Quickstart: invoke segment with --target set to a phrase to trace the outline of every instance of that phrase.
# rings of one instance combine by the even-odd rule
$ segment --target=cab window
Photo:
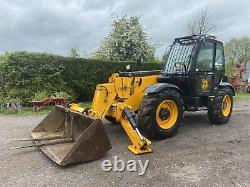
[[[200,50],[198,55],[196,67],[196,71],[212,71],[213,65],[213,61],[214,47],[214,43],[210,42],[206,42],[204,46],[202,46]]]
[[[215,63],[215,69],[219,71],[222,71],[223,69],[223,48],[222,44],[218,43],[216,44],[216,48]]]

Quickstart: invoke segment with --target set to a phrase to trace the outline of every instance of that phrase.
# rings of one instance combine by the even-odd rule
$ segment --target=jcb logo
[[[208,89],[208,80],[204,79],[202,79],[201,82],[201,89],[203,90]]]

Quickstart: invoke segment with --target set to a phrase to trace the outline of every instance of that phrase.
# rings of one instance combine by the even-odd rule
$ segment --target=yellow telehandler
[[[59,165],[67,165],[80,162],[94,160],[102,157],[111,147],[102,122],[104,118],[122,125],[122,126],[132,143],[127,147],[133,154],[140,154],[152,152],[151,142],[148,138],[159,139],[165,139],[174,136],[183,120],[184,111],[197,111],[205,109],[208,111],[208,116],[211,122],[215,124],[223,124],[227,123],[231,115],[233,104],[234,88],[228,83],[225,74],[225,65],[223,44],[213,36],[197,35],[193,35],[175,39],[170,49],[164,70],[127,72],[121,72],[112,74],[107,84],[97,84],[91,107],[85,109],[74,103],[65,108],[57,106],[48,115],[31,133],[33,139],[41,150],[49,157]]]

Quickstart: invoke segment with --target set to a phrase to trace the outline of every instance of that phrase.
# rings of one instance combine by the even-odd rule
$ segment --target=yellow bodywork
[[[81,113],[84,111],[84,107],[83,109],[78,103],[72,103],[70,104],[69,105],[71,110],[77,111]]]
[[[141,102],[145,94],[144,92],[145,88],[156,83],[157,83],[157,79],[158,75],[154,75],[142,77],[121,77],[115,73],[109,78],[109,82],[104,84],[97,84],[93,100],[92,105],[89,111],[89,115],[96,118],[103,119],[106,115],[114,117],[119,122],[121,122],[121,116],[124,105],[134,111],[138,110]]]
[[[139,108],[145,94],[144,90],[149,86],[157,83],[157,77],[160,75],[140,76],[133,76],[123,77],[116,73],[114,73],[109,79],[109,83],[99,84],[97,85],[91,107],[88,111],[88,115],[99,119],[103,119],[108,116],[115,118],[117,122],[121,123],[122,126],[132,143],[127,148],[135,154],[140,154],[145,153],[152,152],[151,145],[151,141],[140,135],[131,125],[128,119],[124,116],[123,111],[125,107],[126,107],[133,111],[137,111]],[[71,107],[71,109],[81,112],[84,110],[73,104]]]

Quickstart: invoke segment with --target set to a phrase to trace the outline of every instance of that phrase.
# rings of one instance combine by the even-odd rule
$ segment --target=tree
[[[227,61],[232,63],[234,64],[239,63],[237,64],[247,63],[250,57],[250,38],[248,37],[242,37],[240,38],[234,38],[230,40],[230,41],[225,44],[226,58]]]
[[[125,17],[115,19],[112,25],[112,30],[109,34],[101,43],[100,47],[89,56],[92,58],[111,60],[124,61],[132,60],[133,61],[146,62],[150,60],[154,59],[154,54],[156,47],[149,42],[148,35],[144,32],[142,27],[139,22],[139,17],[131,17],[123,16]]]
[[[80,57],[79,50],[77,47],[72,47],[70,50],[70,57],[77,58],[79,58]]]
[[[209,34],[215,30],[215,26],[211,21],[208,13],[208,9],[206,8],[201,10],[197,13],[197,14],[193,16],[192,20],[191,20],[187,23],[186,27],[188,34],[197,35],[205,35]]]
[[[249,60],[250,62],[250,38],[248,37],[242,37],[240,38],[233,38],[228,42],[225,45],[225,53],[227,74],[231,73],[231,69],[237,64],[242,64],[245,69],[246,65],[246,64]]]

